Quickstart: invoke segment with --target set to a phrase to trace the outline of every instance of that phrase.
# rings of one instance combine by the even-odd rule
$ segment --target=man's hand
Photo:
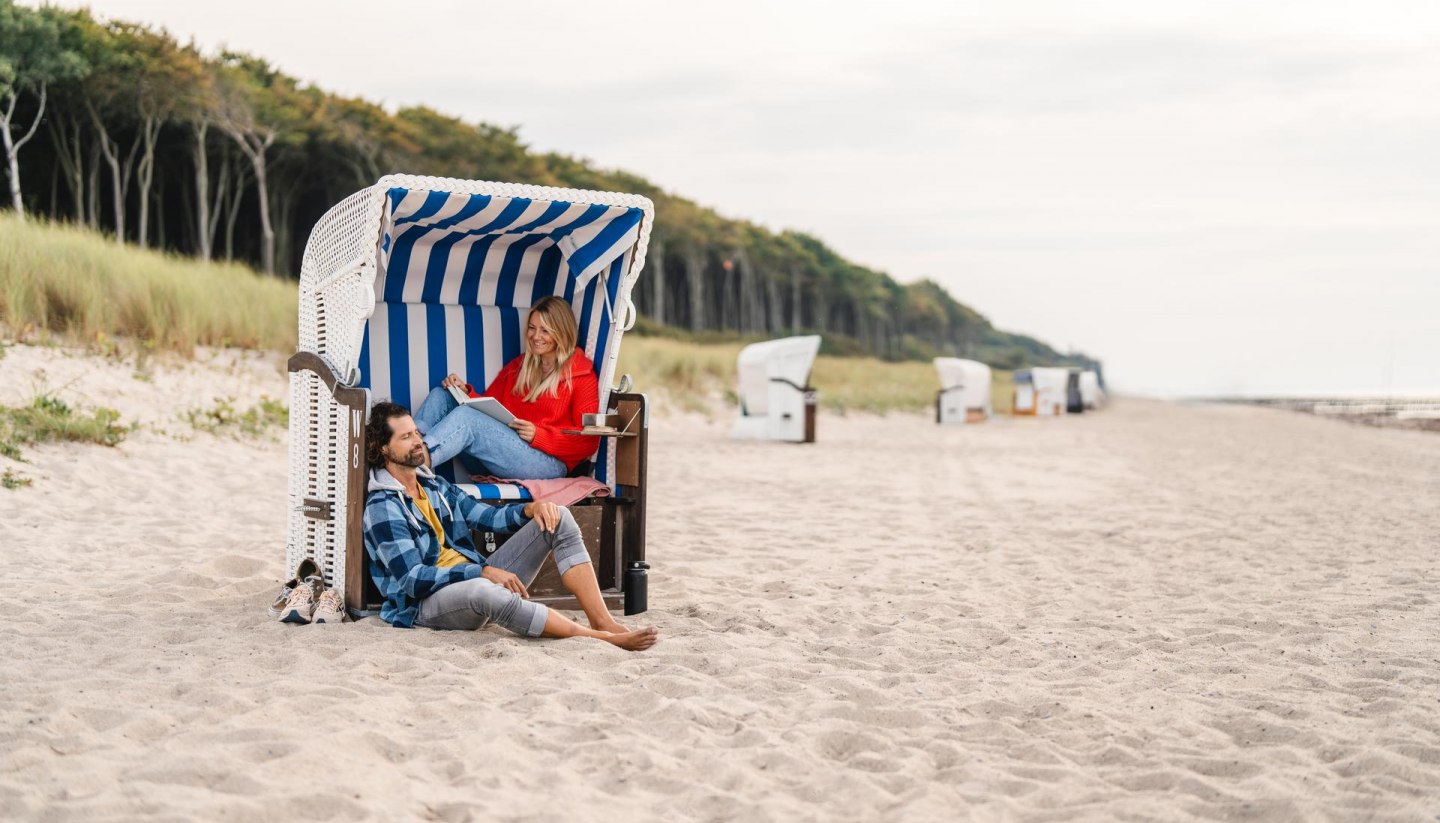
[[[532,442],[536,432],[536,426],[532,422],[516,418],[510,422],[509,427],[516,431],[519,436],[524,442],[528,443]]]
[[[559,507],[550,502],[534,502],[525,505],[524,515],[537,521],[542,531],[551,533],[557,527],[561,517]]]
[[[450,373],[442,382],[442,386],[447,387],[452,387],[464,390],[466,383],[458,374]]]
[[[494,566],[486,566],[482,571],[482,577],[515,593],[524,598],[529,598],[527,589],[517,575]]]

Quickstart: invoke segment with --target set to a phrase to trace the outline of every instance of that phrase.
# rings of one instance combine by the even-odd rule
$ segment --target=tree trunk
[[[155,178],[158,184],[153,188],[154,210],[156,217],[156,226],[157,238],[155,247],[162,250],[166,248],[165,219],[163,208],[164,204],[164,172],[162,167],[155,169]]]
[[[233,243],[235,223],[244,194],[244,188],[237,174],[237,179],[234,184],[234,190],[230,200],[226,222],[225,242],[226,254],[226,260],[234,260]]]
[[[799,271],[798,267],[791,267],[791,335],[798,335],[802,326],[802,313]]]
[[[202,120],[194,128],[195,144],[195,169],[197,254],[202,260],[209,261],[212,256],[213,229],[210,216],[210,202],[208,168],[208,154],[206,148],[206,138],[210,122]]]
[[[183,184],[176,187],[180,198],[179,211],[181,215],[181,240],[182,248],[198,258],[199,240],[200,231],[196,223],[196,209],[194,203],[194,194],[191,186]],[[160,225],[164,225],[162,216]]]
[[[275,249],[276,265],[288,274],[293,256],[293,231],[291,219],[295,197],[297,193],[295,186],[291,186],[276,195],[276,202],[274,206],[276,230]]]
[[[119,143],[110,137],[103,121],[95,107],[87,100],[86,104],[99,140],[102,152],[111,172],[112,194],[112,204],[114,215],[115,238],[119,242],[124,242],[126,218],[125,211],[125,202],[128,189],[131,162],[135,154],[133,147],[129,158],[122,164],[119,154]]]
[[[666,324],[665,306],[666,288],[664,251],[664,243],[657,238],[652,243],[649,252],[652,262],[652,273],[650,280],[652,286],[649,304],[650,315],[654,321],[660,324]]]
[[[211,259],[213,259],[216,234],[221,216],[227,213],[226,205],[229,201],[228,196],[233,163],[229,154],[223,156],[211,207],[210,220],[209,224],[201,229],[208,237],[207,243],[211,250]],[[232,219],[228,225],[234,225]],[[229,255],[227,250],[227,260]]]
[[[257,196],[259,203],[262,239],[261,255],[263,268],[266,274],[275,275],[275,232],[271,222],[268,187],[264,155],[262,150],[251,158],[256,178]]]
[[[778,271],[771,270],[765,278],[768,299],[767,332],[774,334],[780,332],[784,327],[784,303],[778,279],[779,275]]]
[[[7,175],[13,208],[18,218],[23,220],[25,215],[20,185],[18,158],[18,152],[33,136],[43,117],[47,100],[47,86],[42,83],[40,87],[40,97],[39,106],[34,120],[25,135],[17,140],[13,138],[12,129],[13,116],[18,99],[18,92],[12,87],[8,94],[8,104],[0,121],[0,140],[6,153]]]
[[[141,249],[148,248],[148,235],[150,195],[151,185],[154,178],[154,152],[162,121],[158,117],[147,115],[141,120],[141,131],[137,138],[142,142],[143,150],[136,172],[137,181],[140,187],[139,191],[138,244]]]
[[[268,274],[275,275],[275,234],[271,221],[265,150],[274,142],[275,134],[271,131],[262,136],[245,132],[235,128],[223,127],[251,162],[255,178],[261,229],[261,254],[263,270]]]
[[[704,279],[703,272],[704,254],[699,250],[691,246],[687,251],[685,258],[685,268],[689,288],[690,308],[690,331],[699,333],[704,327]]]
[[[63,171],[63,175],[72,195],[75,222],[78,226],[86,223],[86,199],[84,165],[84,158],[82,148],[80,123],[71,112],[65,112],[64,116],[53,116],[50,120],[50,133],[56,156]]]
[[[101,151],[98,139],[90,145],[90,167],[88,187],[86,196],[87,204],[87,221],[91,230],[99,231],[99,199]]]

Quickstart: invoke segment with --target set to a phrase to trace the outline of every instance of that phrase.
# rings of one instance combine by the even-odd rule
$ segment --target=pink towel
[[[561,506],[568,506],[589,497],[605,497],[610,495],[609,487],[590,477],[561,478],[553,479],[502,479],[485,476],[474,476],[474,482],[488,484],[512,484],[524,486],[535,502],[551,502]]]

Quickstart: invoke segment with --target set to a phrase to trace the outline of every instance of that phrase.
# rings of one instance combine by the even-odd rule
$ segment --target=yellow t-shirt
[[[419,495],[415,498],[415,502],[421,513],[434,531],[441,547],[439,559],[436,565],[440,568],[446,568],[472,562],[465,557],[447,545],[441,521],[427,497],[424,488],[418,487]]]

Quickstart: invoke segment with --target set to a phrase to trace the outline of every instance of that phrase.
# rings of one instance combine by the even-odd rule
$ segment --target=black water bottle
[[[649,564],[644,561],[632,561],[625,571],[624,582],[624,615],[632,615],[646,612],[648,607],[647,602],[648,574]]]

